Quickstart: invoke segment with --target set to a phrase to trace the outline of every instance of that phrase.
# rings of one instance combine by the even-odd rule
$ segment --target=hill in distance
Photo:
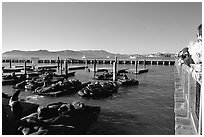
[[[88,59],[98,59],[111,58],[115,58],[116,55],[118,59],[119,58],[129,58],[129,55],[123,54],[118,54],[110,53],[106,51],[102,50],[87,50],[75,51],[71,50],[53,51],[44,50],[30,51],[12,50],[13,51],[8,51],[3,53],[2,56],[2,58],[20,58],[24,59],[25,58],[38,57],[42,59],[55,59],[59,56],[62,59],[68,58],[81,59],[85,56]]]
[[[159,58],[166,58],[164,59],[170,58],[174,58],[175,54],[167,53],[158,53],[142,55],[138,54],[130,54],[132,55],[124,54],[117,54],[108,52],[104,50],[83,50],[77,51],[71,50],[53,51],[44,50],[30,51],[12,50],[13,51],[9,51],[2,54],[2,58],[5,59],[31,59],[31,57],[38,57],[41,59],[57,59],[58,55],[60,58],[61,59],[82,59],[82,57],[86,57],[88,59],[105,59],[110,58],[108,59],[113,59],[116,57],[119,59],[130,59],[131,56],[135,56],[139,58],[150,57],[150,58],[154,57]]]

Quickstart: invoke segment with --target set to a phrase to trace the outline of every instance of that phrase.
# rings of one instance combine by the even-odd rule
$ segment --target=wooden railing
[[[177,67],[178,74],[181,81],[181,86],[184,92],[184,98],[186,99],[187,105],[187,117],[190,118],[190,119],[192,123],[196,134],[201,135],[202,133],[202,112],[201,110],[202,106],[202,102],[201,93],[202,95],[201,89],[202,81],[201,74],[203,73],[197,73],[197,79],[194,75],[196,74],[193,74],[191,68],[188,66],[184,64],[181,66],[178,65],[178,61],[176,59],[175,64],[176,68]]]

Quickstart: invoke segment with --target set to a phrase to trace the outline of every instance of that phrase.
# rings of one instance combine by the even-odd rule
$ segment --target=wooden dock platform
[[[142,68],[137,70],[137,74],[141,74],[145,73],[149,71],[148,68]],[[125,70],[129,73],[135,74],[135,69],[134,69]]]

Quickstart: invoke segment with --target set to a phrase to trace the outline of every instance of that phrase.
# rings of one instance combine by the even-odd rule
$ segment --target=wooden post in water
[[[87,58],[86,60],[85,58],[85,68],[88,68]]]
[[[67,76],[69,72],[68,60],[66,61],[67,63]]]
[[[144,60],[144,70],[146,67],[146,60]]]
[[[61,76],[62,74],[62,64],[63,62],[61,58],[60,66]]]
[[[116,62],[113,62],[113,81],[116,81]]]
[[[117,74],[117,57],[115,55],[115,64],[116,76]]]
[[[138,69],[137,57],[135,60],[135,74],[137,77],[137,67]]]
[[[67,78],[68,74],[68,68],[67,59],[65,59],[65,75]]]
[[[26,78],[26,61],[25,59],[24,66],[24,74]]]
[[[57,67],[59,71],[59,62],[60,64],[59,59],[59,55],[57,61]]]
[[[96,74],[96,62],[97,62],[95,58],[94,63],[94,78]]]
[[[65,76],[66,74],[66,60],[65,58],[64,62],[63,66],[64,65],[63,69],[64,71]]]
[[[9,61],[10,66],[9,64],[10,68],[12,67],[11,64],[11,60],[9,60]]]

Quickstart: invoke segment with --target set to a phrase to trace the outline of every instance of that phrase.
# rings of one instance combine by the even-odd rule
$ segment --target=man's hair
[[[200,24],[197,29],[198,29],[198,32],[199,36],[202,36],[202,24]]]

